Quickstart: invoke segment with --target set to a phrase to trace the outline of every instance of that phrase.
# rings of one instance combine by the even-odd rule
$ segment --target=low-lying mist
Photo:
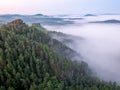
[[[67,46],[69,46],[74,50],[80,54],[81,54],[84,59],[88,64],[95,73],[96,71],[96,75],[103,80],[111,81],[115,81],[119,83],[120,83],[120,24],[92,24],[88,23],[80,24],[80,22],[84,22],[80,20],[78,24],[76,21],[76,24],[64,26],[48,27],[49,26],[45,27],[49,30],[62,32],[68,34],[69,34],[83,38],[82,42],[80,38],[75,38],[74,41],[76,43],[70,43],[72,44]],[[95,20],[90,20],[93,21]]]

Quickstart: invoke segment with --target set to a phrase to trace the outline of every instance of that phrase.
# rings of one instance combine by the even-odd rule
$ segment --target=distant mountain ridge
[[[61,18],[55,17],[50,16],[41,14],[30,15],[26,15],[12,14],[7,14],[3,15],[0,15],[0,19],[1,23],[2,24],[6,23],[19,18],[25,21],[26,23],[31,25],[33,23],[41,23],[43,25],[64,25],[73,24],[73,21],[65,20]]]
[[[113,24],[120,24],[120,20],[112,19],[111,20],[99,21],[89,22],[92,23],[100,23]]]

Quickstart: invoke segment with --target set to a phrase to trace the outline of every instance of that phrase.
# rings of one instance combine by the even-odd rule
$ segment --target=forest
[[[28,26],[28,25],[24,23],[24,21],[20,19],[16,19],[16,20],[7,23],[0,26],[0,90],[120,90],[120,86],[115,83],[117,82],[113,82],[109,81],[110,82],[103,81],[96,77],[92,71],[89,67],[87,63],[81,60],[80,62],[75,60],[71,60],[71,58],[76,52],[65,45],[61,42],[55,39],[51,38],[48,31],[46,29],[41,26],[34,26],[36,25]]]

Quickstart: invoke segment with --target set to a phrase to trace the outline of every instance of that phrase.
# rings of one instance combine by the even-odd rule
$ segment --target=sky
[[[62,14],[79,14],[94,13],[98,14],[107,13],[120,13],[120,0],[0,0],[0,14],[36,14],[40,13],[49,15]]]

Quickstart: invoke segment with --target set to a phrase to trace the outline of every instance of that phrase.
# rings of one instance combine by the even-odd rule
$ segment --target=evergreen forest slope
[[[48,33],[43,27],[29,26],[24,23],[20,18],[9,23],[5,24],[0,27],[0,90],[120,90],[120,86],[117,86],[116,83],[100,81],[98,78],[92,76],[92,71],[91,71],[86,63],[82,61],[81,62],[70,60],[70,58],[76,52],[66,46],[60,42],[56,40],[51,38]]]

